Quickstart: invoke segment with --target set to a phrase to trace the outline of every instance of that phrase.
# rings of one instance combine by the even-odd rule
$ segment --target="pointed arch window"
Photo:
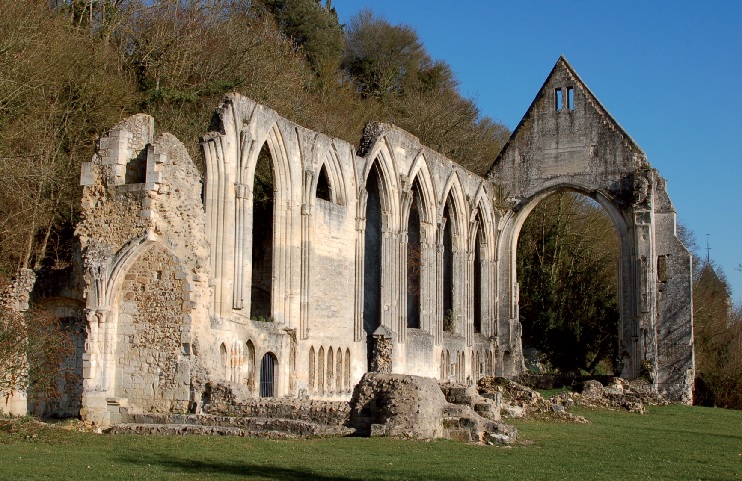
[[[252,266],[251,283],[251,308],[250,317],[256,321],[272,317],[273,259],[274,195],[274,182],[273,161],[268,146],[264,143],[259,154],[255,169],[253,188]]]
[[[421,273],[422,266],[421,243],[421,192],[419,182],[416,178],[412,188],[412,200],[408,217],[407,236],[407,328],[420,328]]]
[[[473,305],[474,309],[473,316],[473,329],[475,333],[482,333],[482,305],[483,301],[482,290],[482,281],[484,266],[483,261],[484,257],[482,252],[484,241],[483,232],[484,226],[481,211],[476,215],[477,230],[475,236],[474,252],[473,279]]]
[[[444,331],[454,332],[455,317],[453,301],[453,273],[454,269],[453,260],[453,223],[451,202],[449,197],[444,207],[443,224],[443,291],[443,303],[442,301],[444,324]]]
[[[332,202],[332,188],[329,179],[326,167],[323,163],[320,170],[317,182],[316,195],[317,198],[330,202]]]

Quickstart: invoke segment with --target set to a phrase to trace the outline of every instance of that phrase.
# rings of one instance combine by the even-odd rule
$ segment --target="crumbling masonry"
[[[373,123],[366,128],[359,148],[296,125],[270,109],[238,94],[228,95],[216,111],[210,132],[201,139],[205,174],[203,179],[181,143],[170,134],[155,135],[153,118],[139,114],[120,123],[102,137],[93,161],[82,166],[83,218],[77,229],[83,259],[85,340],[82,358],[82,418],[105,425],[118,422],[122,406],[130,412],[199,412],[207,382],[225,383],[246,396],[347,400],[362,375],[372,367],[380,371],[430,377],[444,381],[473,382],[485,375],[517,376],[523,369],[515,255],[519,231],[532,208],[547,195],[563,190],[576,191],[595,199],[606,209],[620,238],[619,299],[621,316],[620,349],[624,378],[636,378],[643,366],[650,366],[654,387],[672,399],[689,403],[694,378],[690,256],[676,236],[675,212],[662,179],[630,136],[618,125],[562,57],[484,179],[421,144],[414,136],[392,125]]]

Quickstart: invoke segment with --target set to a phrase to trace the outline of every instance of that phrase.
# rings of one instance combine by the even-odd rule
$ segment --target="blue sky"
[[[734,268],[742,262],[742,10],[742,1],[708,2],[610,1],[570,2],[439,0],[334,0],[342,24],[366,6],[393,24],[408,24],[416,30],[433,58],[445,60],[456,72],[462,94],[475,100],[483,114],[497,119],[513,129],[523,115],[559,56],[563,54],[607,109],[643,149],[652,164],[668,182],[668,189],[680,220],[694,232],[705,257],[706,234],[710,234],[711,258],[723,269],[733,289],[733,300],[742,302],[742,273]]]

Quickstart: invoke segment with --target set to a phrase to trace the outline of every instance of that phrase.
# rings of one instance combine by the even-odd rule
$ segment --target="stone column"
[[[240,183],[235,183],[235,230],[236,234],[234,255],[235,259],[233,299],[233,308],[239,310],[245,307],[244,299],[247,292],[248,301],[247,306],[249,311],[249,288],[247,287],[246,274],[251,251],[248,251],[248,242],[247,238],[251,236],[252,226],[248,224],[248,205],[252,199],[252,189],[249,185]]]
[[[312,246],[312,206],[311,199],[313,195],[312,189],[314,176],[314,172],[310,170],[306,170],[304,174],[304,202],[301,209],[301,272],[300,289],[301,293],[300,302],[300,318],[299,335],[300,339],[307,339],[309,334],[309,330],[312,314],[310,302],[311,302],[311,268]]]
[[[401,230],[398,240],[398,255],[397,260],[399,285],[398,294],[399,298],[397,303],[398,307],[397,340],[401,343],[406,341],[407,325],[407,298],[408,294],[407,263],[407,250],[408,234],[406,230]]]
[[[366,214],[366,209],[368,197],[368,190],[362,189],[359,195],[356,222],[355,264],[355,279],[354,334],[354,342],[360,342],[365,340],[363,324],[364,292],[364,271]]]
[[[436,243],[435,247],[436,259],[436,278],[434,296],[435,294],[435,313],[431,317],[435,320],[434,329],[435,340],[436,344],[440,344],[443,336],[443,282],[444,260],[444,245],[443,241],[445,225],[445,219],[438,225]]]

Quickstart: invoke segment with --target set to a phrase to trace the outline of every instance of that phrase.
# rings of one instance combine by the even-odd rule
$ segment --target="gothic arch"
[[[362,174],[362,182],[359,183],[359,188],[364,191],[372,168],[377,167],[379,174],[380,184],[380,191],[382,199],[382,209],[385,213],[384,220],[385,222],[384,227],[390,231],[398,231],[401,218],[400,213],[400,207],[397,193],[399,190],[397,170],[393,156],[390,147],[385,137],[376,143],[366,158],[371,160],[366,162]],[[364,207],[364,216],[365,218],[365,204]]]
[[[496,255],[497,233],[497,224],[498,216],[492,207],[492,203],[484,183],[483,181],[478,188],[471,206],[469,221],[470,225],[477,220],[479,214],[482,224],[477,224],[476,229],[481,231],[487,246],[488,259],[494,260]],[[473,249],[473,240],[474,232],[470,232],[469,239],[469,248]]]
[[[310,195],[306,197],[305,203],[313,204],[316,197],[317,187],[320,180],[320,174],[324,166],[331,189],[330,190],[331,196],[330,201],[339,205],[346,205],[347,201],[347,190],[342,168],[340,164],[334,144],[327,149],[318,161],[313,171],[312,180],[309,190]]]
[[[363,169],[362,176],[363,182],[359,184],[357,210],[355,301],[355,341],[367,340],[367,350],[369,357],[371,352],[371,333],[379,326],[383,325],[398,332],[399,326],[395,324],[401,322],[400,307],[397,302],[391,302],[398,294],[399,285],[398,278],[399,261],[398,236],[400,225],[400,207],[398,177],[392,156],[386,140],[382,139],[373,148]],[[386,303],[392,304],[392,309],[382,309],[381,306]],[[369,185],[369,179],[377,179],[375,185]]]
[[[425,154],[420,153],[416,158],[408,174],[410,189],[413,186],[415,181],[418,180],[423,199],[423,207],[422,211],[424,215],[423,221],[428,224],[427,229],[428,238],[433,240],[436,220],[436,197],[434,185]],[[403,226],[406,220],[406,218],[403,218]]]
[[[422,329],[427,332],[431,332],[434,326],[430,314],[433,309],[430,300],[436,290],[435,279],[436,258],[435,253],[435,236],[437,220],[436,211],[436,199],[434,187],[425,155],[421,152],[417,155],[407,177],[403,177],[401,230],[404,234],[400,240],[401,255],[400,276],[400,299],[405,306],[402,311],[403,317],[398,328],[400,341],[406,341],[406,329],[410,327]],[[417,207],[415,216],[411,217],[413,205]],[[411,227],[416,232],[410,231]]]
[[[496,336],[496,307],[497,303],[495,293],[497,292],[496,259],[497,234],[496,227],[496,214],[493,210],[483,183],[478,189],[473,202],[469,222],[470,227],[468,247],[470,254],[470,269],[469,276],[471,288],[469,293],[470,311],[473,320],[471,333],[481,333],[488,336]]]
[[[439,201],[437,244],[438,252],[438,305],[436,309],[439,318],[438,338],[440,339],[444,331],[459,335],[463,334],[469,346],[471,341],[470,331],[468,294],[466,278],[469,272],[467,254],[468,224],[467,205],[458,174],[454,170],[448,178]]]
[[[252,268],[256,267],[245,259],[246,254],[253,252],[254,223],[253,196],[256,168],[261,150],[266,146],[270,155],[274,191],[272,221],[273,228],[271,248],[271,277],[269,315],[279,321],[284,321],[288,310],[284,293],[289,287],[291,259],[289,250],[284,246],[291,245],[291,222],[283,208],[293,204],[296,188],[293,184],[291,166],[283,134],[277,122],[261,135],[257,135],[255,142],[241,150],[243,157],[240,164],[240,178],[243,192],[236,192],[237,202],[235,211],[237,236],[234,254],[235,260],[235,289],[233,307],[239,309],[245,306],[252,317],[254,313],[252,304],[246,305],[245,300],[250,298],[254,289]],[[242,134],[243,141],[247,143],[247,135]]]
[[[558,183],[554,182],[527,198],[520,201],[517,210],[511,211],[503,220],[503,227],[499,244],[499,256],[503,264],[502,268],[507,272],[509,281],[505,284],[501,283],[501,309],[508,309],[508,316],[502,310],[499,318],[505,322],[497,328],[509,333],[510,344],[504,344],[510,357],[509,364],[504,366],[505,375],[511,375],[520,370],[520,357],[522,349],[520,342],[522,328],[518,319],[519,297],[517,278],[517,246],[522,226],[534,208],[543,200],[550,195],[561,192],[575,192],[586,196],[596,201],[610,218],[619,241],[619,273],[618,298],[621,326],[619,331],[620,349],[633,352],[632,361],[642,355],[637,350],[636,342],[631,346],[631,338],[635,341],[640,336],[639,327],[636,322],[637,307],[631,297],[623,294],[634,289],[633,282],[634,275],[621,275],[622,271],[632,273],[636,268],[635,233],[622,209],[611,197],[600,191],[591,191],[582,186],[567,182]],[[515,324],[505,321],[509,318],[517,320]],[[638,375],[636,371],[631,377]],[[502,362],[507,362],[503,357]]]
[[[147,232],[129,241],[118,250],[110,263],[110,268],[106,265],[98,267],[98,271],[89,273],[95,286],[96,298],[88,300],[88,307],[105,308],[111,308],[111,302],[115,300],[119,291],[125,274],[138,258],[156,243],[174,256],[173,252],[167,247],[166,243],[162,242],[157,235],[151,232]],[[91,301],[95,302],[94,306],[89,305]]]
[[[468,218],[468,210],[466,200],[458,173],[454,170],[447,180],[442,190],[442,194],[439,200],[439,207],[438,218],[440,219],[444,216],[444,212],[448,199],[451,198],[451,207],[453,211],[452,215],[454,236],[457,237],[456,244],[456,249],[465,250],[467,246],[468,232],[468,224],[466,221]]]
[[[251,313],[250,296],[252,283],[250,255],[252,251],[253,195],[255,168],[261,149],[265,146],[270,153],[275,196],[274,218],[275,229],[272,236],[276,250],[272,252],[271,287],[270,314],[277,323],[289,323],[299,300],[289,296],[292,261],[292,248],[299,246],[298,209],[293,208],[301,197],[301,167],[292,166],[297,155],[297,133],[293,125],[281,119],[276,113],[238,94],[229,94],[222,102],[215,114],[210,133],[201,142],[206,168],[204,188],[204,200],[211,255],[211,277],[215,280],[210,315],[217,319],[229,319],[236,315],[244,319]]]

